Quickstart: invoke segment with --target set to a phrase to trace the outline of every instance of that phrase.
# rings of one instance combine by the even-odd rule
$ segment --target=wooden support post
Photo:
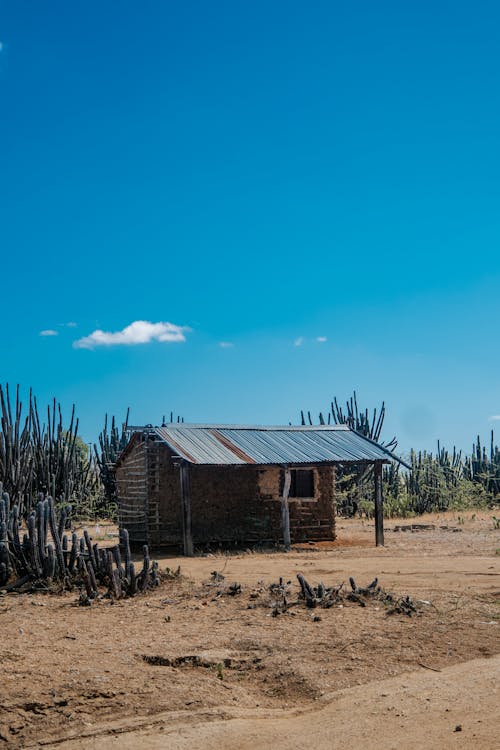
[[[289,468],[285,466],[284,473],[284,479],[283,494],[281,500],[281,506],[282,526],[284,546],[287,551],[291,548],[290,521],[289,514],[289,507],[288,500],[291,483],[291,472]]]
[[[190,470],[189,463],[185,461],[181,461],[180,466],[181,495],[182,509],[183,533],[184,556],[193,556],[194,552],[191,525],[191,493]]]
[[[384,532],[383,509],[382,469],[382,462],[378,461],[374,463],[374,506],[375,532],[376,546],[384,546]]]

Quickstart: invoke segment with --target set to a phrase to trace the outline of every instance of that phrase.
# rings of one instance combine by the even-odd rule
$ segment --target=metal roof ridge
[[[237,430],[274,431],[347,431],[356,432],[346,425],[342,424],[326,425],[260,425],[238,424],[210,423],[181,423],[173,422],[152,427],[150,426],[143,429],[205,429],[210,430],[214,429]],[[138,430],[144,428],[134,428]]]

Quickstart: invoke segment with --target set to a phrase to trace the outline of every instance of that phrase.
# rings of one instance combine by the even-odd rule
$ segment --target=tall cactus
[[[319,413],[318,420],[320,425],[332,424],[345,425],[385,447],[390,450],[396,449],[398,439],[394,437],[387,442],[382,442],[381,437],[386,411],[385,402],[381,403],[380,409],[374,408],[372,412],[367,408],[361,410],[358,406],[357,393],[354,391],[352,396],[346,400],[345,407],[340,406],[336,397],[332,400],[326,419],[323,411]],[[337,481],[338,493],[337,506],[340,513],[346,515],[352,515],[356,513],[362,500],[372,495],[372,467],[337,467]],[[399,467],[384,472],[384,480],[386,484],[390,482],[390,492],[398,493],[400,484]],[[301,425],[314,425],[313,419],[310,411],[305,412],[301,410]]]
[[[64,425],[61,409],[55,400],[47,408],[45,425],[41,421],[36,398],[30,390],[27,411],[24,417],[18,386],[12,400],[8,384],[4,387],[0,384],[0,481],[18,507],[20,516],[26,519],[35,506],[39,492],[52,495],[55,499],[70,503],[79,511],[85,511],[101,493],[99,473],[94,457],[85,455],[78,434],[78,422],[73,408],[68,427]]]
[[[108,428],[108,416],[106,413],[103,429],[99,435],[98,441],[98,445],[94,445],[94,451],[95,459],[99,468],[101,480],[103,484],[105,499],[109,507],[116,502],[116,491],[115,464],[119,455],[126,445],[128,440],[128,428],[129,410],[127,410],[125,421],[119,430],[116,424],[115,417],[111,417],[111,426]]]
[[[0,586],[3,586],[8,580],[10,576],[10,562],[8,546],[7,523],[7,504],[4,498],[0,498]]]
[[[495,443],[493,430],[489,442],[489,450],[482,444],[479,435],[474,443],[470,455],[466,456],[454,447],[449,451],[438,441],[436,453],[425,451],[411,452],[410,459],[412,471],[407,473],[397,465],[390,465],[384,468],[383,477],[386,498],[390,501],[385,507],[393,506],[417,514],[429,511],[440,511],[464,502],[472,503],[493,501],[500,496],[500,449]],[[389,449],[394,449],[397,444],[396,437],[387,442],[382,442],[382,432],[386,410],[384,401],[379,409],[359,409],[355,391],[343,408],[334,397],[326,419],[323,413],[319,414],[319,424],[345,424]],[[361,504],[365,505],[371,503],[372,491],[371,469],[357,469],[347,466],[337,470],[338,503],[339,511],[349,515],[355,513]],[[301,411],[301,423],[313,425],[313,419],[310,411]]]

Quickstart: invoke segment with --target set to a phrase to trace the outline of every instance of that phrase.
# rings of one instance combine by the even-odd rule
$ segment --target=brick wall
[[[290,529],[292,542],[330,540],[335,539],[335,479],[334,468],[329,466],[311,467],[314,475],[314,499],[289,498]],[[272,535],[274,539],[281,539],[281,515],[282,469],[274,467],[259,470],[259,490],[262,501],[271,519]]]
[[[191,481],[192,534],[195,545],[215,543],[228,544],[240,544],[270,541],[281,541],[280,469],[272,467],[264,469],[249,465],[233,467],[200,466],[192,465],[190,469]],[[147,539],[140,540],[142,526],[138,526],[131,535],[132,541],[146,541],[153,546],[182,547],[182,519],[179,468],[173,464],[170,450],[163,443],[141,442],[124,457],[117,471],[119,503],[123,509],[143,506],[143,518],[147,519]],[[315,467],[314,472],[315,496],[313,500],[290,499],[289,504],[292,541],[335,539],[334,473],[332,467]],[[127,517],[124,512],[119,518],[125,522]]]

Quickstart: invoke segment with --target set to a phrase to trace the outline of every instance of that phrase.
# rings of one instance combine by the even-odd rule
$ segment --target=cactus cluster
[[[495,495],[500,495],[500,448],[495,444],[493,429],[490,436],[490,443],[489,456],[485,446],[481,445],[480,436],[472,446],[472,453],[470,457],[467,457],[464,463],[464,476],[472,481],[480,482],[487,491]]]
[[[117,426],[114,415],[111,419],[111,425],[108,427],[108,415],[106,414],[103,428],[98,437],[98,445],[94,445],[94,454],[97,465],[99,469],[101,481],[103,486],[104,498],[108,511],[107,515],[112,515],[113,505],[116,501],[116,490],[115,465],[117,458],[128,442],[128,428],[129,410],[127,410],[126,418],[120,430]]]
[[[82,603],[88,603],[99,596],[102,587],[115,599],[133,595],[159,583],[158,567],[155,562],[151,563],[147,546],[143,548],[143,567],[137,575],[131,556],[128,532],[124,528],[121,533],[121,541],[124,552],[123,564],[119,545],[109,548],[100,548],[98,544],[93,542],[86,529],[80,538],[75,531],[67,531],[68,515],[64,508],[57,517],[52,497],[40,495],[35,508],[27,517],[25,530],[21,528],[18,503],[11,504],[9,493],[3,492],[0,501],[0,587],[8,590],[21,590],[42,588],[54,582],[60,582],[65,588],[80,586]]]
[[[374,408],[372,412],[367,408],[361,409],[358,405],[357,395],[355,390],[351,397],[346,400],[345,408],[340,406],[338,400],[334,398],[327,413],[320,412],[318,419],[320,425],[331,424],[345,424],[351,429],[380,444],[389,450],[395,450],[398,440],[394,437],[386,443],[380,440],[386,412],[385,404],[383,401],[379,409]],[[371,466],[354,467],[350,466],[338,466],[336,471],[337,489],[337,509],[339,514],[350,516],[358,512],[362,501],[372,500],[373,494],[373,470]],[[384,471],[384,478],[393,482],[394,488],[399,486],[399,466],[391,467]],[[305,412],[301,410],[301,425],[313,425],[313,419],[310,411]]]
[[[473,445],[471,455],[464,456],[454,447],[451,453],[438,444],[436,454],[424,451],[412,451],[410,456],[412,471],[404,476],[405,491],[410,499],[412,510],[417,513],[447,509],[465,503],[470,505],[493,501],[500,495],[500,449],[495,444],[493,431],[491,431],[489,452],[482,446],[479,435]]]
[[[65,428],[60,406],[55,400],[47,408],[45,424],[40,418],[37,401],[30,390],[27,409],[25,417],[18,387],[12,400],[8,384],[4,387],[0,385],[0,408],[1,418],[0,441],[0,482],[18,507],[20,516],[26,519],[36,504],[39,491],[48,494],[60,501],[70,503],[78,513],[88,512],[101,493],[100,475],[95,460],[90,456],[78,434],[78,420],[73,407],[69,425]]]
[[[339,404],[335,397],[330,405],[330,409],[326,414],[326,420],[323,412],[319,413],[318,420],[320,425],[331,424],[343,424],[376,442],[380,442],[385,447],[390,450],[396,449],[397,441],[394,436],[387,444],[380,441],[381,434],[385,417],[385,405],[384,401],[378,411],[375,407],[371,416],[368,408],[362,409],[358,408],[357,395],[355,390],[352,395],[346,402],[345,411]],[[301,425],[313,425],[313,420],[310,411],[305,412],[301,409]]]
[[[116,511],[116,491],[115,468],[116,460],[128,441],[130,435],[128,427],[129,411],[120,429],[113,416],[109,422],[106,414],[103,428],[91,452],[79,435],[79,423],[73,406],[69,424],[64,424],[60,404],[54,399],[45,412],[39,410],[36,398],[30,390],[26,409],[23,405],[18,385],[12,397],[8,384],[0,386],[0,481],[12,500],[18,505],[20,517],[26,520],[36,505],[38,493],[42,492],[55,498],[58,505],[65,503],[71,505],[75,517],[113,517]],[[174,421],[174,413],[170,412],[170,421]],[[181,417],[177,417],[177,422],[185,421]]]
[[[463,480],[463,473],[464,463],[460,454],[455,448],[452,455],[438,444],[437,454],[425,451],[411,451],[410,460],[413,471],[404,477],[405,490],[411,501],[411,506],[415,513],[421,513],[445,510],[450,506],[450,497],[458,487]]]
[[[411,451],[409,459],[412,469],[409,473],[395,463],[385,466],[383,472],[384,498],[384,512],[390,516],[404,516],[497,502],[500,495],[500,449],[495,444],[493,431],[491,431],[489,451],[481,442],[479,436],[473,445],[471,455],[464,455],[454,447],[451,451],[446,450],[438,441],[436,453],[425,451]],[[345,424],[389,449],[394,449],[397,444],[396,437],[385,443],[380,440],[385,414],[385,403],[370,413],[368,409],[359,409],[355,391],[347,401],[345,408],[340,407],[336,397],[333,401],[326,420],[323,413],[319,413],[319,424]],[[373,503],[373,480],[371,468],[358,468],[346,466],[337,469],[337,510],[342,515],[353,515],[358,512],[371,514]],[[301,411],[301,424],[313,424],[311,413]]]

